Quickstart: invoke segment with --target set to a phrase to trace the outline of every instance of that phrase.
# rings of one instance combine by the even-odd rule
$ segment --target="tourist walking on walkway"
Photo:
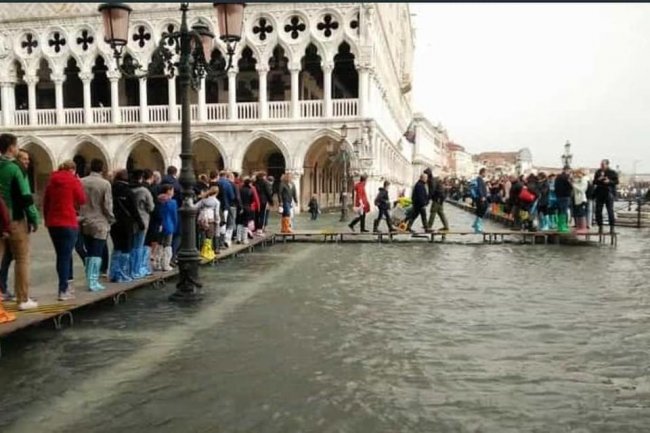
[[[569,224],[569,210],[572,198],[572,189],[573,189],[570,178],[570,168],[566,165],[562,172],[556,178],[554,183],[556,198],[557,196],[558,218],[557,231],[563,233],[567,233],[570,231]]]
[[[423,230],[426,230],[427,224],[426,207],[429,202],[429,193],[427,189],[427,185],[428,177],[426,173],[421,174],[419,179],[414,186],[412,193],[412,212],[409,219],[407,227],[407,231],[412,231],[412,225],[419,215],[420,216]]]
[[[9,248],[5,248],[5,241],[10,237],[10,224],[11,220],[8,209],[2,198],[0,196],[0,263],[3,259],[3,251],[5,254]],[[5,292],[3,292],[3,296],[0,296],[0,324],[7,323],[15,320],[15,314],[6,311],[3,306]],[[4,290],[6,287],[6,282],[3,288]]]
[[[109,275],[110,281],[115,282],[132,282],[130,266],[130,258],[133,247],[134,237],[136,230],[140,231],[144,230],[144,223],[137,208],[135,196],[128,183],[128,175],[126,170],[120,170],[114,174],[114,180],[112,188],[114,211],[116,221],[111,228],[111,238],[114,246],[114,250],[111,259]]]
[[[381,186],[375,199],[374,203],[378,210],[378,214],[377,218],[373,221],[373,232],[378,232],[378,227],[380,222],[382,218],[385,219],[389,232],[394,232],[395,230],[392,225],[390,214],[389,212],[390,208],[390,199],[388,189],[390,185],[390,181],[385,181],[382,188]]]
[[[266,172],[260,172],[256,174],[255,185],[259,196],[260,208],[256,215],[256,229],[259,233],[263,232],[266,226],[266,217],[269,209],[272,204],[273,196],[273,192],[271,183],[267,181]]]
[[[145,236],[147,232],[150,221],[150,215],[153,211],[155,207],[153,196],[149,190],[147,185],[144,181],[144,170],[134,170],[132,174],[131,185],[135,200],[137,209],[144,225],[143,229],[137,229],[134,235],[133,248],[131,254],[131,277],[134,279],[139,279],[150,275],[147,265],[150,259],[145,248]]]
[[[370,211],[370,207],[366,192],[366,183],[367,175],[361,175],[359,181],[354,185],[353,194],[353,199],[354,207],[356,210],[357,216],[348,226],[353,232],[357,223],[360,223],[360,232],[369,232],[366,228],[366,214]]]
[[[278,194],[281,208],[281,233],[292,233],[291,222],[290,223],[291,216],[291,212],[294,202],[297,201],[295,186],[291,182],[290,174],[286,173],[281,177],[281,181]]]
[[[43,206],[44,220],[54,246],[56,257],[56,268],[58,276],[58,300],[65,301],[74,298],[74,289],[69,286],[70,272],[72,265],[72,256],[79,234],[79,229],[77,213],[78,209],[86,203],[86,196],[81,183],[76,174],[76,164],[72,161],[64,161],[56,172],[51,175],[45,191]]]
[[[476,233],[483,233],[483,219],[488,208],[487,195],[488,197],[488,188],[485,180],[486,172],[486,168],[480,168],[479,175],[476,179],[476,193],[475,191],[476,200],[475,204],[476,210],[476,216],[472,227]]]
[[[596,221],[599,228],[599,233],[603,233],[603,207],[607,208],[608,220],[610,228],[610,232],[614,233],[615,221],[615,215],[613,206],[616,196],[616,187],[619,183],[618,174],[609,168],[609,160],[605,159],[601,163],[600,169],[595,173],[594,182],[595,189],[594,193],[596,205]]]
[[[424,172],[428,178],[427,182],[429,195],[431,201],[429,217],[426,227],[427,231],[430,231],[433,227],[436,216],[439,216],[443,226],[442,231],[448,231],[449,229],[448,221],[444,212],[444,203],[446,198],[444,188],[443,180],[439,178],[434,178],[431,168],[427,168]]]
[[[572,188],[574,208],[574,216],[576,224],[576,233],[585,233],[587,230],[587,198],[588,180],[584,172],[579,170],[574,173],[572,184]]]
[[[39,222],[39,217],[30,188],[28,179],[22,168],[15,160],[18,151],[17,140],[13,134],[1,134],[0,139],[0,185],[2,196],[8,208],[11,218],[9,244],[10,249],[15,261],[15,283],[16,301],[20,310],[37,308],[38,304],[29,297],[29,246],[30,242],[29,233],[36,232]]]
[[[158,248],[158,252],[162,249],[160,256],[154,258],[154,262],[156,270],[161,270],[167,272],[172,269],[171,264],[173,253],[172,246],[173,236],[178,230],[178,215],[177,202],[173,200],[174,194],[173,186],[169,184],[165,184],[161,186],[161,192],[157,199],[160,204],[159,208],[161,225],[160,226],[160,243],[162,248]]]
[[[99,281],[100,270],[107,265],[102,262],[109,258],[104,256],[108,235],[115,218],[113,212],[113,200],[111,183],[102,176],[104,165],[101,159],[92,159],[90,166],[90,174],[81,180],[88,201],[80,208],[81,230],[83,236],[86,253],[85,267],[87,284],[90,291],[98,291],[106,289]]]

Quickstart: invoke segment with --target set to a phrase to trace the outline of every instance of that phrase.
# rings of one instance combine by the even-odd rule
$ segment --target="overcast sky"
[[[474,153],[489,150],[514,150],[524,147],[531,148],[535,165],[558,166],[566,139],[571,141],[575,166],[596,166],[601,158],[607,157],[624,171],[632,173],[634,161],[639,160],[636,171],[650,173],[650,4],[441,4],[411,3],[415,30],[414,95],[416,108],[432,120],[446,126],[452,139]]]

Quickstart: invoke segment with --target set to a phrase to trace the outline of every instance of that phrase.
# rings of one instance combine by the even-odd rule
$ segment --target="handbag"
[[[535,201],[535,195],[528,190],[528,188],[524,187],[521,191],[518,198],[524,203],[528,203],[527,204],[531,203]]]

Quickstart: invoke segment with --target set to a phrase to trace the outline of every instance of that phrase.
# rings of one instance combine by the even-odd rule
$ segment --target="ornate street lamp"
[[[181,97],[181,172],[179,180],[182,187],[181,226],[181,245],[178,255],[179,279],[175,293],[170,296],[170,300],[183,301],[199,299],[201,286],[198,276],[198,268],[200,259],[196,243],[196,218],[197,212],[193,202],[194,198],[193,187],[196,181],[192,165],[193,153],[191,143],[189,90],[191,86],[196,89],[200,86],[200,80],[207,73],[214,36],[205,24],[200,23],[189,29],[187,22],[188,3],[184,2],[179,5],[182,15],[180,30],[163,36],[158,45],[157,50],[164,62],[168,77],[173,78],[176,67],[179,76]],[[141,77],[147,73],[136,73],[142,66],[134,62],[121,61],[124,48],[128,41],[129,19],[132,10],[129,6],[118,3],[106,3],[98,7],[103,19],[105,40],[112,48],[117,65],[123,75]],[[228,65],[222,72],[214,71],[218,74],[224,74],[231,67],[235,46],[241,37],[244,3],[215,3],[214,7],[220,32],[220,37],[227,45]],[[174,61],[174,54],[179,54],[178,61]]]
[[[566,144],[564,145],[564,149],[565,149],[564,153],[561,157],[563,164],[563,168],[570,168],[573,156],[571,153],[571,145],[569,141],[567,140]]]

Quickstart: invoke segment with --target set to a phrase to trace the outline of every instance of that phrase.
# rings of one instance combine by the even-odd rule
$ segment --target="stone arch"
[[[18,140],[18,147],[30,153],[30,165],[28,169],[28,176],[33,194],[34,194],[36,203],[40,206],[50,174],[55,170],[58,164],[49,147],[39,138],[32,136],[26,136]]]
[[[158,140],[149,134],[140,132],[131,136],[124,142],[115,158],[113,169],[128,168],[130,158],[133,163],[138,161],[141,165],[145,165],[149,162],[155,163],[155,167],[130,167],[133,168],[149,168],[153,170],[164,170],[168,163],[168,157],[164,147]],[[153,156],[151,160],[147,160],[144,155],[139,152],[143,149],[148,149]],[[138,156],[144,157],[137,161],[133,159],[132,154],[138,149]],[[156,152],[159,156],[159,158],[155,156]]]
[[[199,132],[192,135],[192,145],[194,156],[193,165],[196,174],[207,173],[212,170],[220,171],[228,166],[227,154],[224,147],[215,137],[208,133],[204,132]]]
[[[338,130],[331,128],[321,128],[312,134],[305,142],[310,144],[307,146],[301,146],[295,154],[294,158],[295,166],[304,166],[306,157],[314,143],[321,139],[326,138],[336,143],[340,142],[342,137]],[[350,153],[354,150],[348,139],[344,143],[344,145]]]
[[[260,131],[253,134],[247,145],[242,148],[241,159],[241,170],[242,174],[250,174],[256,171],[266,171],[269,175],[274,177],[277,183],[280,177],[286,170],[291,162],[290,155],[286,146],[280,138],[267,131]]]
[[[332,99],[349,98],[358,98],[359,80],[356,64],[358,57],[352,50],[352,45],[348,42],[344,40],[338,44],[337,51],[334,57],[334,68],[332,72]]]
[[[291,156],[286,142],[277,135],[270,131],[266,130],[257,130],[252,132],[247,140],[245,145],[238,148],[233,156],[231,163],[234,166],[237,162],[242,163],[246,155],[256,140],[264,139],[273,144],[280,152],[283,156],[287,164],[287,165],[292,163]]]
[[[321,207],[326,208],[336,207],[340,205],[340,195],[343,190],[345,179],[345,174],[343,157],[339,150],[341,145],[348,149],[348,167],[352,163],[349,158],[352,154],[350,145],[345,141],[341,141],[341,135],[330,129],[324,129],[317,132],[309,141],[310,145],[305,147],[301,157],[303,173],[300,190],[301,194],[300,203],[305,207],[312,195],[316,195]],[[347,192],[351,191],[351,184],[347,184]]]
[[[91,160],[96,158],[100,159],[104,162],[104,166],[107,171],[110,167],[110,161],[109,154],[104,144],[99,140],[97,138],[90,135],[81,135],[76,138],[75,143],[69,150],[63,154],[61,159],[73,159],[77,165],[77,173],[81,178],[89,173]]]

